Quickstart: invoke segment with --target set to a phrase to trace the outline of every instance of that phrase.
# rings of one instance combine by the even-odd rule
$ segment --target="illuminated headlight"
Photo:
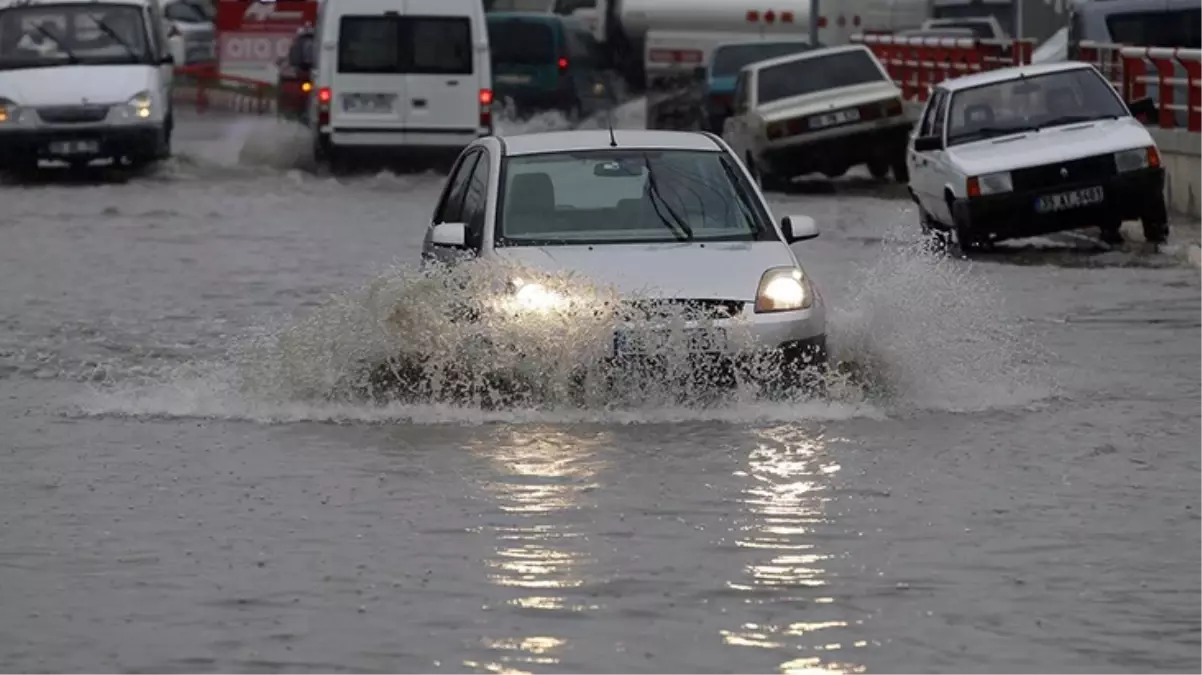
[[[979,196],[1001,194],[1013,191],[1012,178],[1010,172],[1000,172],[969,178],[968,183],[968,196]]]
[[[799,268],[792,267],[783,267],[769,270],[762,276],[756,296],[755,313],[765,313],[808,309],[812,306],[814,293],[808,279]]]
[[[1114,156],[1117,171],[1121,173],[1159,166],[1159,156],[1155,146],[1146,147],[1116,152]]]
[[[19,123],[22,111],[14,102],[6,98],[0,97],[0,124],[13,123]]]
[[[150,92],[144,91],[137,94],[126,102],[126,115],[140,119],[149,119],[152,114],[152,102]]]
[[[525,282],[520,279],[516,279],[511,283],[514,290],[514,299],[519,308],[526,311],[541,312],[547,312],[563,308],[567,303],[567,299],[561,294],[551,290],[539,283]]]

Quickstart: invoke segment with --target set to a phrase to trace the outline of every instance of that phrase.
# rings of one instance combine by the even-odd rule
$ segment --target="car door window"
[[[468,180],[462,210],[462,219],[466,226],[466,242],[469,247],[475,250],[480,250],[483,239],[483,232],[487,209],[488,185],[490,174],[490,160],[487,152],[479,152],[479,157]]]
[[[918,134],[919,137],[925,137],[931,135],[934,124],[935,109],[939,100],[939,92],[934,92],[929,100],[927,105],[923,112]]]
[[[462,222],[463,210],[463,204],[466,193],[467,184],[480,153],[475,150],[462,157],[447,185],[434,216],[433,224]]]

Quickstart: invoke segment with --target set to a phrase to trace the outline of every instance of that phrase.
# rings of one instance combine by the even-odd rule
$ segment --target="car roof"
[[[744,69],[747,70],[760,70],[779,65],[812,59],[828,55],[858,51],[871,53],[866,46],[856,44],[831,47],[825,47],[781,56],[771,59],[754,63]]]
[[[515,156],[548,153],[611,149],[610,131],[604,129],[592,130],[577,130],[531,133],[503,137],[504,155]],[[614,130],[613,135],[619,149],[688,150],[718,152],[723,148],[708,134],[697,132],[657,130]]]
[[[1058,72],[1064,72],[1090,68],[1089,64],[1083,62],[1067,61],[1051,63],[1026,65],[999,69],[966,75],[946,80],[938,84],[935,88],[953,92],[976,87],[1004,82],[1023,77],[1030,77]]]

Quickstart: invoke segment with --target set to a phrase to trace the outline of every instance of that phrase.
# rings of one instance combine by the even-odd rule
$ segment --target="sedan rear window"
[[[490,48],[493,62],[505,64],[524,65],[545,65],[554,63],[556,59],[553,36],[550,26],[543,22],[512,20],[503,20],[488,22]]]
[[[865,83],[885,80],[886,76],[874,58],[865,50],[856,49],[818,56],[769,67],[758,71],[757,101],[761,104],[796,96]]]
[[[498,242],[504,246],[606,243],[648,243],[686,241],[750,241],[776,238],[775,232],[753,198],[754,189],[730,158],[718,152],[620,149],[518,156],[505,159],[501,210],[497,222]]]
[[[346,16],[341,19],[338,46],[338,72],[365,74],[469,74],[473,72],[473,65],[470,22],[466,17],[424,17]]]

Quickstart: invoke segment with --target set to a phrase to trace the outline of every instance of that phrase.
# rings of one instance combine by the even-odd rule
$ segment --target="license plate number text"
[[[1053,213],[1098,204],[1104,201],[1104,192],[1102,186],[1097,186],[1061,193],[1042,196],[1036,199],[1035,210],[1039,213]]]

